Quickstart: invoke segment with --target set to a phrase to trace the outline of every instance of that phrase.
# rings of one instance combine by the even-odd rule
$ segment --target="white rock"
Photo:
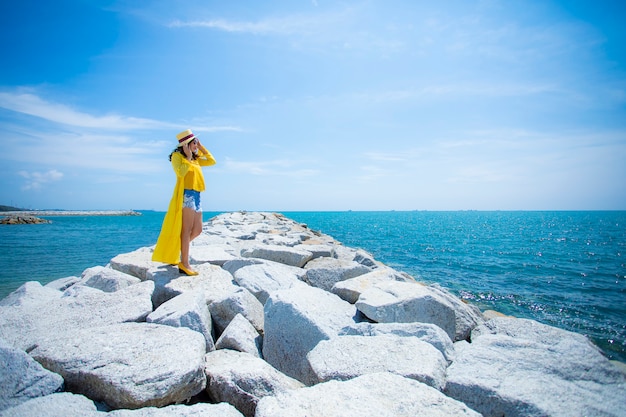
[[[453,340],[455,336],[455,311],[444,297],[419,283],[412,283],[393,281],[382,281],[363,292],[356,303],[356,307],[366,316],[375,322],[386,323],[398,322],[403,323],[419,322],[435,324],[443,329]]]
[[[303,269],[290,266],[270,261],[265,261],[244,266],[237,268],[233,274],[234,279],[238,285],[247,289],[264,305],[270,293],[277,290],[291,288],[301,283],[300,279],[304,276],[305,272]]]
[[[234,291],[209,304],[211,315],[215,324],[217,333],[221,334],[237,314],[242,314],[254,327],[258,332],[263,333],[264,329],[264,313],[263,306],[246,288],[237,287]]]
[[[229,404],[225,403],[214,404],[202,403],[198,403],[193,405],[173,405],[160,408],[150,407],[134,410],[116,410],[103,415],[103,417],[242,417],[242,415],[236,408]]]
[[[445,372],[447,363],[441,352],[428,343],[412,337],[405,337],[393,335],[382,335],[380,336],[342,336],[320,341],[316,347],[307,355],[307,359],[319,382],[325,382],[331,380],[346,380],[366,374],[381,372],[389,372],[422,382],[441,391],[445,383]]]
[[[312,254],[312,259],[323,257],[329,257],[333,258],[335,255],[334,245],[328,244],[311,244],[303,243],[298,245],[294,246],[295,249],[306,250]]]
[[[50,282],[44,285],[45,287],[57,290],[62,292],[79,282],[82,278],[74,276],[68,276],[70,277],[60,278]]]
[[[480,417],[480,415],[463,404],[420,382],[389,373],[378,373],[365,375],[346,381],[331,381],[302,389],[280,393],[274,396],[261,398],[256,409],[256,417],[343,417],[347,416],[372,417],[412,417],[416,416],[445,417],[455,416]]]
[[[532,320],[508,318],[495,318],[476,328],[472,335],[472,342],[457,350],[456,359],[448,369],[446,393],[450,396],[464,402],[485,416],[626,416],[626,376],[610,363],[584,336],[538,323]]]
[[[438,326],[428,323],[370,323],[365,322],[361,323],[357,323],[352,326],[341,329],[339,336],[348,335],[376,336],[390,334],[406,337],[414,337],[431,344],[441,352],[449,363],[453,360],[455,349],[453,343],[445,331]]]
[[[140,278],[113,269],[100,266],[85,269],[81,276],[80,285],[84,285],[101,290],[105,292],[114,292],[127,287],[141,282]]]
[[[98,417],[102,417],[106,415],[97,411],[96,406],[93,401],[81,395],[77,395],[67,392],[62,393],[56,393],[32,399],[12,408],[0,411],[0,417]]]
[[[26,291],[18,300],[15,293],[3,300],[14,304],[0,306],[0,338],[4,338],[8,343],[14,347],[28,351],[38,344],[41,339],[57,336],[71,330],[132,321],[143,321],[152,310],[151,296],[154,289],[154,282],[143,282],[112,293],[106,293],[92,288],[81,286],[74,286],[62,293],[52,289],[42,287],[38,284],[18,289],[18,293]]]
[[[334,285],[338,282],[365,274],[371,271],[371,269],[357,262],[325,257],[315,259],[309,262],[305,265],[306,273],[304,279],[309,285],[320,288],[327,291],[331,291]]]
[[[153,298],[154,305],[157,306],[170,299],[185,292],[191,292],[204,294],[207,305],[214,301],[233,291],[237,288],[233,279],[232,275],[218,266],[206,263],[199,265],[194,265],[194,269],[198,271],[200,275],[194,276],[189,276],[179,273],[177,267],[164,266],[149,270],[147,274],[148,279],[155,282],[155,294]]]
[[[0,338],[0,410],[16,406],[31,399],[51,394],[62,390],[64,385],[63,378],[59,375],[51,372],[45,369],[22,350],[16,349],[10,346]]]
[[[101,401],[113,408],[138,408],[150,406],[162,406],[187,400],[204,389],[206,382],[203,369],[206,343],[202,335],[189,329],[144,323],[124,323],[95,328],[84,329],[57,335],[57,337],[44,340],[29,354],[46,368],[63,376],[68,390],[85,395],[95,401]]]
[[[206,355],[207,392],[214,401],[224,401],[232,404],[247,417],[254,416],[257,402],[263,397],[276,395],[278,393],[300,388],[304,386],[299,382],[281,373],[266,362],[260,359],[244,353],[227,350],[217,350]]]
[[[335,295],[320,289],[303,285],[289,289],[273,292],[265,305],[265,331],[263,345],[263,356],[265,360],[280,371],[308,385],[316,383],[317,379],[313,373],[306,359],[306,354],[314,348],[320,341],[336,336],[341,329],[355,323],[356,310],[354,306],[342,300]]]
[[[159,306],[156,310],[147,316],[146,321],[149,323],[161,324],[176,327],[185,327],[202,334],[206,342],[206,351],[209,352],[215,349],[213,338],[213,333],[211,316],[203,294],[190,292],[186,292],[175,297]]]
[[[262,246],[258,245],[249,249],[242,251],[241,256],[251,258],[259,258],[281,263],[287,265],[298,267],[303,267],[312,257],[312,253],[305,250],[291,248],[278,245],[266,245]]]
[[[240,352],[244,352],[257,357],[262,358],[262,337],[250,322],[242,314],[237,314],[228,325],[215,344],[215,349],[232,349]]]
[[[451,305],[454,310],[455,316],[455,335],[454,340],[468,340],[471,332],[477,325],[484,323],[484,319],[480,311],[476,306],[467,303],[452,294],[447,290],[437,284],[429,285],[430,289],[440,294]]]
[[[34,281],[30,281],[25,283],[6,297],[0,301],[0,307],[16,307],[25,308],[29,306],[37,306],[49,302],[53,302],[63,296],[62,292],[56,289],[42,285],[38,282]]]
[[[190,249],[190,262],[195,264],[208,263],[220,266],[227,262],[236,258],[233,254],[228,251],[223,247],[212,245],[204,245],[202,246],[192,246]]]
[[[143,281],[147,279],[147,272],[159,264],[152,261],[153,248],[144,247],[132,252],[116,255],[110,262],[110,266],[114,269],[127,274],[137,277]]]
[[[360,295],[366,290],[373,287],[377,283],[381,281],[390,281],[415,282],[412,278],[404,274],[398,272],[391,268],[383,267],[353,278],[337,282],[332,288],[331,291],[352,304],[356,303]]]

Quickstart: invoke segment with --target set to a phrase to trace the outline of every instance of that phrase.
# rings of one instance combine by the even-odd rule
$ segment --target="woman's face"
[[[197,139],[193,139],[189,144],[190,149],[194,152],[198,150],[198,143]]]

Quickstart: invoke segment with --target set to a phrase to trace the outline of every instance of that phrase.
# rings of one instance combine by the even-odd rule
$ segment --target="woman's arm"
[[[216,161],[211,153],[198,141],[198,151],[199,149],[198,156],[198,163],[202,166],[208,166],[215,165]]]
[[[190,163],[182,154],[178,152],[173,152],[171,162],[174,171],[178,177],[184,177],[187,173],[190,167]]]

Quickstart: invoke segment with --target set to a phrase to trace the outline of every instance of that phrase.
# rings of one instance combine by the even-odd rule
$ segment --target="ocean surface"
[[[589,336],[610,358],[626,362],[626,212],[497,212],[467,211],[445,212],[414,211],[410,212],[350,212],[282,212],[287,216],[333,237],[347,246],[365,249],[377,259],[426,283],[437,283],[484,310],[491,309],[514,316],[532,319]],[[58,278],[80,275],[84,269],[97,265],[106,265],[115,255],[155,244],[164,213],[146,211],[140,216],[123,217],[103,216],[48,217],[53,224],[0,226],[0,299],[27,281],[36,280],[44,284]],[[205,221],[219,213],[204,212]]]

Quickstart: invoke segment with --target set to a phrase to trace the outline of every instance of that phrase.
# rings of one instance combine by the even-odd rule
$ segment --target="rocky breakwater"
[[[30,224],[44,224],[51,223],[51,221],[34,216],[28,215],[11,215],[3,217],[0,221],[0,224],[5,225]]]
[[[152,263],[150,247],[116,256],[108,265],[89,268],[79,277],[66,277],[43,286],[37,282],[29,282],[0,302],[0,416],[244,416],[248,417],[301,416],[626,416],[626,374],[585,337],[528,320],[484,314],[437,285],[425,286],[407,275],[383,265],[363,250],[346,247],[331,238],[275,213],[237,213],[222,214],[208,221],[191,249],[192,264],[201,274],[195,277],[181,276],[174,266]]]

